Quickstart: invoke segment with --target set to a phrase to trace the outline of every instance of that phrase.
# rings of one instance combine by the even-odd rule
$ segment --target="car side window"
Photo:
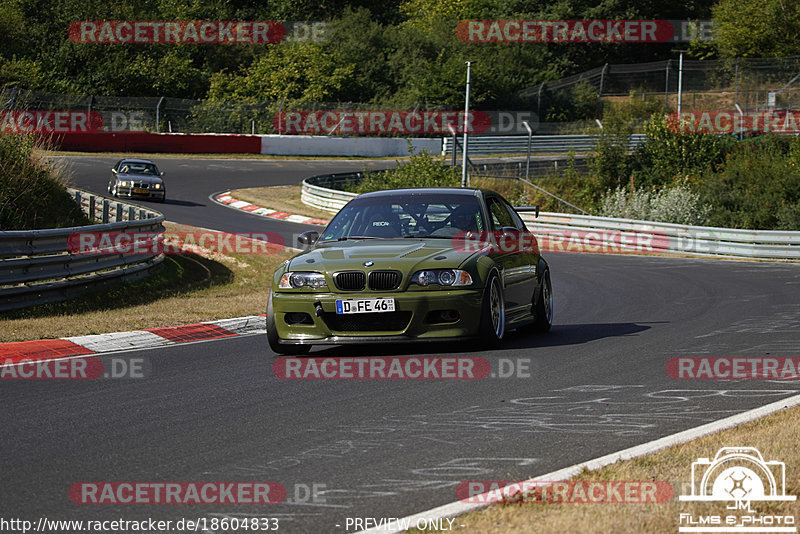
[[[497,199],[491,196],[487,201],[487,206],[492,222],[495,231],[499,231],[504,227],[516,227],[516,226],[508,211],[502,203]]]
[[[517,213],[509,203],[506,201],[502,203],[508,211],[513,223],[512,225],[520,231],[528,231],[524,223]]]

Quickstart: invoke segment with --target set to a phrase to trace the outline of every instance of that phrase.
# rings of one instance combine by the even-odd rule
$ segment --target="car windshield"
[[[322,233],[321,241],[363,238],[381,238],[385,239],[413,237],[426,238],[450,238],[471,231],[480,232],[486,230],[486,226],[478,197],[473,196],[438,194],[416,194],[405,196],[396,195],[359,198],[352,201],[337,214]]]
[[[119,169],[121,173],[132,174],[140,174],[157,176],[159,174],[155,165],[150,163],[134,162],[124,162]]]

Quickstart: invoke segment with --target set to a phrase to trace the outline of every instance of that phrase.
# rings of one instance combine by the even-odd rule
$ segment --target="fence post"
[[[89,200],[89,218],[93,223],[95,219],[95,206],[96,198],[94,195],[90,195]]]
[[[132,221],[135,220],[135,207],[133,206],[129,206],[128,211],[128,221]]]
[[[104,199],[103,201],[102,212],[102,222],[105,224],[109,222],[110,216],[110,203],[108,199]]]
[[[668,108],[669,104],[668,100],[669,98],[669,74],[671,66],[671,59],[668,59],[666,63],[665,76],[665,108]]]
[[[156,107],[155,120],[155,127],[156,133],[160,133],[160,107],[165,97],[161,95],[158,102]]]
[[[599,99],[602,95],[604,86],[605,76],[608,67],[608,63],[606,63],[603,67],[601,73],[600,83],[598,93],[598,97]]]
[[[123,221],[124,212],[123,205],[122,203],[118,202],[117,204],[116,202],[115,218],[116,222],[120,222]]]

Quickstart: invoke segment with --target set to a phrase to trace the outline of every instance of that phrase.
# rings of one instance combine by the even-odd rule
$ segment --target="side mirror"
[[[519,213],[528,213],[533,212],[535,218],[538,218],[540,210],[539,211],[539,206],[526,206],[522,207],[513,207],[515,208],[513,209]]]
[[[111,169],[112,173],[117,174],[117,172],[118,172],[116,168],[112,167]]]
[[[160,171],[159,174],[159,176],[164,176],[165,174],[165,172],[164,171]]]
[[[311,230],[304,232],[298,236],[297,240],[300,245],[307,246],[311,246],[315,244],[319,238],[319,232]]]

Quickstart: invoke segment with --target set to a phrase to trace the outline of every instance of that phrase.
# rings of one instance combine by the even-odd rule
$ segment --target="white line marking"
[[[749,422],[771,414],[783,409],[800,405],[800,394],[717,421],[684,431],[572,466],[525,481],[529,483],[545,481],[558,481],[567,480],[581,473],[584,468],[593,471],[622,460],[628,460],[643,456],[711,434]],[[400,519],[415,524],[418,519],[441,519],[454,517],[490,506],[490,502],[469,504],[457,501]],[[387,534],[405,532],[401,530],[390,530],[372,528],[355,534]],[[488,492],[480,496],[475,496],[475,499],[488,501],[490,496]]]

